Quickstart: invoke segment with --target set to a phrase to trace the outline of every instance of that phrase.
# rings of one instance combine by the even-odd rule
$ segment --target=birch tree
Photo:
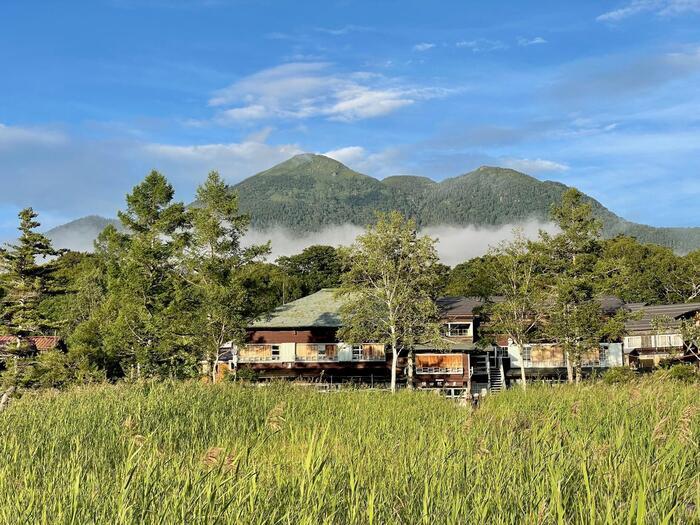
[[[417,344],[433,344],[439,348],[444,344],[440,335],[439,313],[435,302],[440,282],[440,265],[435,247],[435,240],[427,236],[418,236],[415,221],[405,219],[398,211],[379,215],[376,224],[368,228],[344,254],[348,271],[343,276],[339,293],[344,299],[341,315],[343,326],[339,333],[339,338],[350,343],[384,343],[392,354],[391,375],[391,391],[396,392],[399,357],[407,353],[409,358],[408,369],[412,370],[412,358]]]
[[[494,282],[493,294],[498,297],[498,302],[489,297],[483,310],[487,320],[484,329],[486,335],[493,337],[501,335],[507,336],[517,348],[521,357],[520,366],[521,385],[524,390],[527,384],[524,359],[524,346],[532,341],[542,320],[544,295],[541,252],[536,249],[534,243],[525,239],[521,230],[514,230],[514,240],[504,242],[490,251],[489,270]]]

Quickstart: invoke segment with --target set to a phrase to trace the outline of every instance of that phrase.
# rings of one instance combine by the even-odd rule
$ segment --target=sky
[[[300,1],[272,0],[2,0],[0,10],[0,239],[13,237],[19,209],[33,205],[46,228],[89,214],[114,216],[126,193],[153,168],[163,172],[175,186],[177,198],[188,202],[209,171],[216,169],[232,184],[301,152],[326,153],[356,170],[378,178],[399,174],[425,175],[439,181],[485,165],[509,166],[537,177],[576,186],[627,219],[658,226],[700,226],[697,204],[700,196],[700,0],[622,0],[613,2],[381,0],[358,2],[347,0]]]

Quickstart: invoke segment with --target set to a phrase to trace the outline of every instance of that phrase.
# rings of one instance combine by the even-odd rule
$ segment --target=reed
[[[475,412],[430,393],[347,390],[329,394],[283,384],[260,388],[230,384],[210,385],[182,382],[82,387],[59,393],[28,394],[12,403],[0,417],[0,523],[120,524],[221,523],[261,524],[510,523],[700,523],[700,400],[696,386],[652,380],[613,386],[599,384],[576,387],[534,387],[524,393],[516,389],[492,396]]]

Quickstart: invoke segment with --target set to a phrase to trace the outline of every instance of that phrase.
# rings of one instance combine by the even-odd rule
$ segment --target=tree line
[[[197,190],[197,204],[188,208],[174,200],[174,189],[163,175],[153,171],[126,196],[126,208],[117,214],[123,228],[107,227],[96,240],[94,254],[55,250],[47,237],[39,233],[37,215],[30,207],[20,212],[19,239],[0,250],[0,334],[16,336],[15,343],[5,346],[0,355],[3,383],[7,386],[60,386],[67,383],[143,377],[194,377],[200,374],[202,361],[208,362],[211,371],[223,342],[242,341],[248,322],[280,304],[339,283],[340,259],[334,247],[313,246],[296,255],[278,258],[276,265],[265,261],[270,252],[269,244],[247,246],[242,242],[251,218],[240,212],[236,193],[213,171]],[[31,335],[59,335],[67,342],[67,351],[37,352],[31,343]]]
[[[270,244],[246,245],[243,241],[251,218],[240,212],[237,194],[213,171],[197,190],[196,204],[188,207],[174,199],[174,189],[163,175],[153,171],[127,195],[124,209],[117,214],[123,228],[107,227],[96,240],[94,254],[56,250],[39,230],[37,215],[30,207],[20,212],[19,239],[0,250],[0,306],[1,334],[16,336],[16,343],[4,346],[0,355],[3,385],[10,386],[60,386],[68,383],[147,377],[198,377],[204,361],[212,372],[222,343],[243,340],[248,322],[279,305],[325,288],[338,287],[347,300],[342,338],[348,340],[386,342],[396,359],[403,353],[411,359],[413,347],[420,341],[442,345],[435,299],[440,295],[501,296],[501,301],[486,301],[491,333],[507,334],[519,345],[546,335],[556,338],[571,357],[570,377],[576,376],[577,360],[597,337],[613,337],[620,327],[601,317],[598,296],[611,292],[630,302],[679,302],[692,300],[700,294],[700,251],[681,257],[662,247],[642,244],[628,237],[601,240],[600,225],[578,191],[571,189],[551,212],[560,232],[529,241],[520,236],[452,269],[438,262],[434,239],[419,235],[415,222],[394,211],[380,216],[351,247],[314,246],[269,263]],[[41,335],[61,335],[68,351],[35,352],[29,336]]]

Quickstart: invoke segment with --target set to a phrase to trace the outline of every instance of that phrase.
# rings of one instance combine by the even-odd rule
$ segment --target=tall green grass
[[[373,391],[344,391],[326,394],[281,384],[263,388],[185,383],[104,386],[74,389],[63,393],[28,395],[14,402],[0,417],[0,523],[40,524],[204,523],[363,524],[406,523],[700,523],[700,403],[697,386],[652,381],[633,385],[531,388],[525,395],[517,389],[490,397],[476,412],[429,393],[403,392],[397,395]]]

